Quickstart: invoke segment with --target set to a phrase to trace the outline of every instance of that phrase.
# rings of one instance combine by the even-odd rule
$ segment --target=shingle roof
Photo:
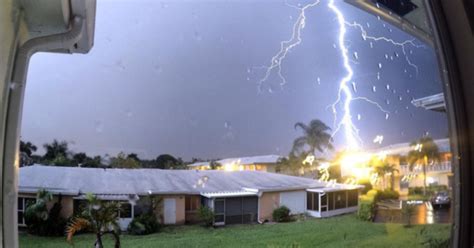
[[[312,179],[255,171],[237,171],[233,172],[223,171],[170,170],[150,169],[110,169],[66,167],[35,165],[20,168],[19,189],[20,193],[33,193],[42,188],[58,193],[82,194],[86,193],[103,194],[136,194],[140,195],[153,194],[192,194],[240,191],[246,188],[262,191],[274,191],[323,187],[325,184]]]
[[[223,159],[216,161],[221,164],[233,163],[237,163],[242,165],[261,164],[273,164],[277,163],[280,158],[282,158],[282,156],[278,155],[263,155],[259,156],[241,157]],[[188,167],[195,167],[209,165],[209,162],[196,162],[198,163],[189,164]]]

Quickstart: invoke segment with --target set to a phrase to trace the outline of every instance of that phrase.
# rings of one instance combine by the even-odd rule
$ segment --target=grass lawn
[[[430,200],[431,196],[427,195],[417,194],[411,194],[413,195],[408,195],[407,201],[408,200],[417,200],[426,201]]]
[[[121,235],[122,247],[206,247],[345,247],[423,247],[421,242],[428,237],[447,239],[450,233],[450,225],[440,224],[405,228],[399,224],[388,224],[365,222],[358,220],[353,214],[325,219],[311,219],[297,222],[259,225],[240,225],[230,226],[214,229],[208,229],[198,226],[189,226],[167,227],[160,233],[144,236]],[[68,247],[64,237],[38,237],[25,234],[20,234],[20,247],[41,247],[45,248]],[[83,234],[74,237],[75,247],[92,247],[95,239],[92,234]],[[112,238],[105,238],[105,247],[113,247]]]

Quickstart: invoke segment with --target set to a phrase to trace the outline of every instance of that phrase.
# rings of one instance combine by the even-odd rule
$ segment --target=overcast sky
[[[270,154],[287,155],[294,138],[301,134],[292,127],[297,122],[308,122],[317,117],[332,127],[333,115],[328,106],[336,99],[339,80],[345,75],[340,50],[337,46],[338,27],[334,13],[329,10],[326,1],[306,12],[307,18],[300,45],[292,49],[283,62],[282,71],[288,83],[281,89],[275,73],[263,85],[263,91],[259,93],[257,83],[264,75],[264,70],[257,67],[271,64],[271,59],[279,50],[281,41],[289,39],[299,11],[277,1],[161,2],[147,1],[101,1],[97,2],[95,45],[88,55],[36,54],[31,61],[23,115],[22,138],[39,146],[54,139],[69,141],[72,151],[114,155],[121,151],[138,153],[140,157],[153,158],[160,154],[167,153],[187,159],[192,157],[217,158]],[[435,138],[444,138],[448,135],[446,115],[416,108],[410,103],[412,99],[442,92],[434,50],[429,47],[419,48],[407,47],[408,58],[420,68],[418,74],[406,61],[400,48],[384,42],[371,43],[363,40],[360,31],[347,26],[346,40],[354,71],[355,95],[367,97],[380,103],[390,114],[388,118],[374,106],[363,102],[355,102],[351,107],[353,119],[367,148],[411,141],[427,132]],[[348,22],[360,22],[374,36],[387,36],[397,41],[414,38],[370,15],[342,2],[336,1]],[[342,133],[335,136],[336,147],[342,150],[345,141]],[[371,142],[376,135],[384,135],[384,141],[381,145]]]

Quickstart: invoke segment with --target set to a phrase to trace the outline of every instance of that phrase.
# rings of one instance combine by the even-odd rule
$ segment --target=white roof
[[[173,194],[200,194],[222,192],[259,191],[282,191],[321,187],[325,185],[313,179],[256,171],[237,171],[233,172],[209,170],[205,171],[187,170],[134,169],[112,169],[90,168],[34,165],[20,168],[19,179],[19,193],[35,193],[40,189],[45,189],[60,194],[78,195],[88,193],[107,195],[124,195]]]
[[[410,143],[397,143],[399,144],[394,144],[384,147],[372,150],[373,153],[382,152],[386,153],[388,155],[399,155],[406,156],[409,152],[410,151],[414,149],[410,145]],[[450,143],[448,138],[444,138],[446,139],[440,139],[434,140],[434,141],[438,147],[440,152],[449,152],[450,150]]]
[[[276,164],[281,157],[282,159],[282,156],[278,155],[260,155],[262,156],[258,156],[240,157],[223,159],[216,161],[218,163],[222,165],[225,164],[233,163],[237,163],[242,165],[263,164]],[[189,164],[188,167],[192,167],[207,166],[209,165],[209,162],[196,162],[198,163]]]
[[[306,191],[311,192],[316,192],[320,193],[331,192],[341,191],[350,190],[361,189],[365,187],[361,185],[357,185],[339,184],[329,184],[325,187],[317,188],[311,188],[306,190]]]

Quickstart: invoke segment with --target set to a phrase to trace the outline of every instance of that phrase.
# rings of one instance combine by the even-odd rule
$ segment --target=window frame
[[[22,209],[20,209],[17,205],[17,211],[18,217],[19,215],[18,213],[21,212],[23,213],[22,221],[20,224],[19,219],[20,218],[17,218],[17,222],[18,226],[22,227],[26,227],[25,215],[24,215],[26,211],[27,205],[27,199],[33,199],[36,203],[36,197],[32,196],[26,196],[22,195],[18,196],[18,200],[20,200],[21,198],[22,204]]]

